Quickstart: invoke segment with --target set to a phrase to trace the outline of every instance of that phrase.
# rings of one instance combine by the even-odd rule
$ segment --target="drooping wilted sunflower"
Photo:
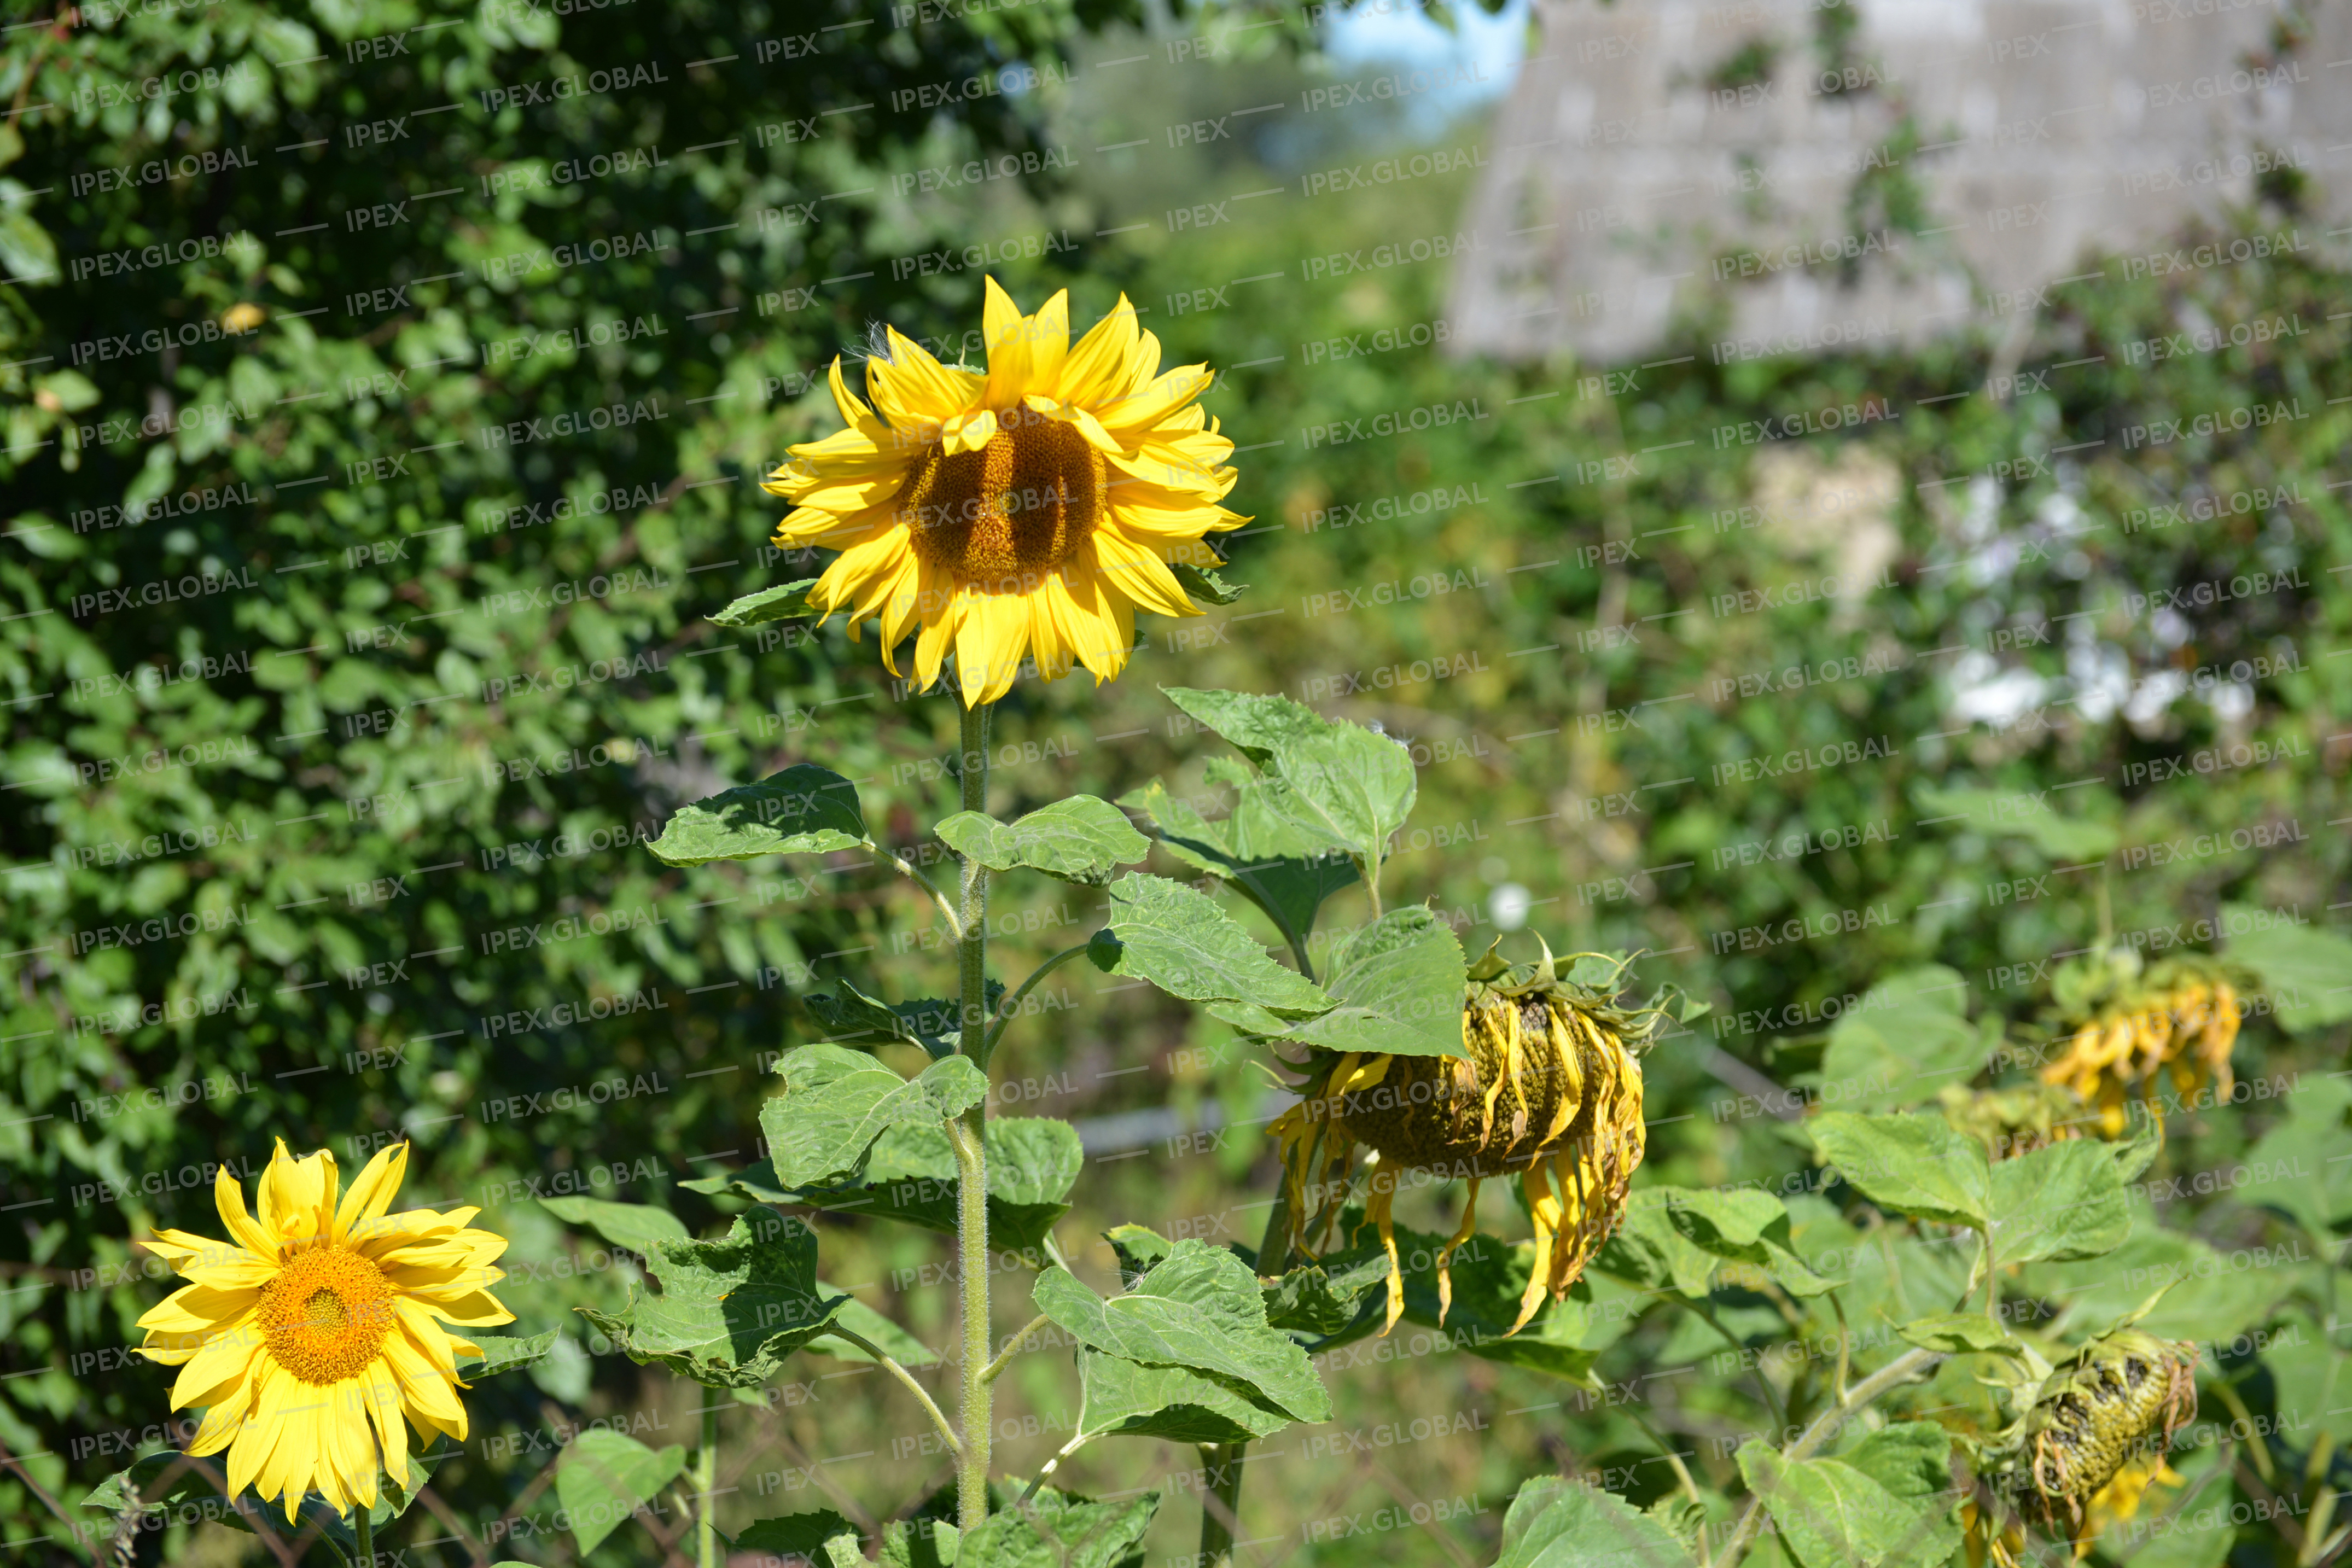
[[[914,673],[928,687],[951,650],[967,706],[1001,697],[1028,657],[1048,680],[1081,663],[1101,681],[1119,674],[1134,643],[1133,612],[1198,615],[1170,564],[1219,565],[1202,536],[1248,520],[1220,507],[1236,477],[1224,464],[1234,446],[1194,401],[1213,379],[1201,364],[1160,372],[1160,345],[1125,298],[1074,347],[1068,344],[1066,290],[1026,318],[991,277],[983,314],[987,371],[946,365],[893,328],[866,370],[870,406],[848,389],[836,358],[830,382],[845,430],[796,447],[763,487],[797,504],[774,534],[776,545],[840,549],[810,594],[819,614],[845,613],[853,630],[877,620],[886,663],[895,675],[897,645],[919,625]]]
[[[1441,1323],[1452,1302],[1451,1254],[1473,1236],[1482,1183],[1517,1175],[1536,1231],[1532,1270],[1511,1333],[1531,1319],[1548,1291],[1557,1299],[1573,1284],[1622,1216],[1633,1173],[1643,1156],[1643,1082],[1636,1056],[1656,1030],[1663,1009],[1626,1009],[1618,1006],[1614,974],[1604,988],[1568,979],[1575,961],[1547,953],[1538,964],[1508,967],[1491,954],[1470,972],[1463,1016],[1465,1056],[1323,1053],[1307,1063],[1302,1100],[1269,1125],[1286,1174],[1283,1199],[1293,1244],[1312,1254],[1324,1249],[1340,1215],[1358,1145],[1372,1151],[1363,1218],[1374,1226],[1390,1260],[1385,1334],[1403,1313],[1404,1295],[1391,1213],[1400,1181],[1408,1171],[1470,1182],[1460,1227],[1436,1258]],[[1309,1215],[1310,1198],[1324,1197],[1319,1213]]]
[[[405,1173],[406,1144],[379,1152],[341,1197],[335,1161],[325,1150],[295,1159],[281,1138],[257,1185],[257,1213],[249,1216],[239,1183],[225,1169],[215,1178],[215,1205],[231,1239],[226,1244],[180,1230],[163,1230],[145,1244],[191,1281],[140,1319],[147,1359],[183,1367],[173,1389],[173,1408],[207,1407],[187,1452],[201,1457],[228,1447],[227,1492],[233,1499],[251,1483],[264,1501],[281,1497],[290,1523],[306,1492],[315,1490],[338,1514],[376,1503],[378,1469],[401,1479],[410,1474],[404,1416],[427,1442],[439,1431],[462,1443],[468,1429],[454,1357],[480,1352],[435,1320],[478,1328],[514,1320],[488,1291],[504,1274],[490,1264],[506,1249],[506,1239],[466,1226],[478,1209],[387,1211]]]
[[[2195,1410],[2195,1343],[2161,1340],[2127,1323],[2089,1343],[2024,1391],[2021,1413],[2002,1439],[2002,1459],[1988,1474],[2001,1519],[2021,1519],[2058,1536],[2078,1542],[2078,1557],[2100,1531],[2136,1513],[2145,1491],[2168,1476],[2163,1458],[2175,1433]],[[1996,1561],[2014,1561],[2014,1544],[1987,1530]]]
[[[2054,1143],[2084,1136],[2092,1119],[2080,1098],[2071,1090],[2053,1083],[2028,1082],[2002,1088],[1973,1089],[1948,1083],[1938,1093],[1945,1120],[1957,1129],[1975,1138],[1994,1160],[2018,1157]]]
[[[2137,956],[2126,948],[2094,954],[2061,971],[2053,983],[2063,1022],[2071,1031],[2039,1075],[2044,1082],[2069,1088],[2095,1111],[2105,1134],[2119,1136],[2127,1123],[2127,1100],[2136,1095],[2158,1121],[2162,1120],[2158,1072],[2167,1069],[2177,1098],[2187,1103],[2210,1084],[2225,1100],[2234,1084],[2229,1057],[2241,1023],[2238,988],[2221,961],[2195,954],[2162,960],[2142,971]]]

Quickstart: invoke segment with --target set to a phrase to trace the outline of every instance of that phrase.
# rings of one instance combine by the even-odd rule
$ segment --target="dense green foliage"
[[[1889,1045],[1905,1057],[1957,1017],[1990,1082],[2049,1040],[2046,961],[2110,930],[2210,948],[2230,907],[2343,929],[2352,756],[2352,527],[2334,478],[2352,421],[2338,244],[2293,210],[2242,215],[2245,231],[2300,239],[2286,255],[2160,277],[2070,284],[2037,325],[2011,386],[1987,388],[1991,350],[1973,338],[1915,354],[1719,361],[1705,319],[1660,364],[1517,368],[1451,359],[1442,259],[1308,277],[1308,260],[1462,234],[1458,176],[1363,193],[1302,194],[1301,175],[1398,145],[1398,122],[1284,113],[1194,152],[1099,150],[1236,105],[1293,100],[1309,68],[1236,37],[1226,58],[1123,76],[1108,63],[1162,46],[1079,26],[1111,18],[1055,4],[830,32],[803,52],[805,7],[223,5],[8,33],[0,68],[12,104],[37,104],[0,134],[8,554],[0,558],[0,674],[10,703],[0,1020],[0,1539],[57,1536],[35,1487],[68,1506],[134,1453],[162,1447],[169,1374],[123,1356],[162,1270],[130,1245],[160,1224],[213,1229],[206,1187],[216,1163],[250,1177],[279,1135],[355,1164],[384,1140],[417,1139],[419,1199],[483,1206],[515,1240],[517,1333],[574,1336],[473,1397],[484,1439],[436,1479],[457,1516],[531,1515],[560,1435],[602,1418],[657,1448],[688,1440],[699,1391],[591,1358],[569,1309],[620,1310],[635,1270],[614,1265],[586,1218],[522,1199],[618,1196],[671,1207],[710,1237],[741,1199],[677,1188],[749,1161],[774,1051],[830,1031],[800,1007],[843,977],[891,1002],[952,992],[952,962],[917,900],[856,855],[674,871],[646,852],[677,806],[819,757],[857,781],[867,823],[927,864],[953,784],[950,701],[898,686],[836,624],[727,630],[704,619],[738,594],[806,573],[762,543],[777,509],[751,482],[790,444],[834,427],[822,370],[882,319],[942,349],[978,354],[980,270],[904,259],[971,244],[1028,307],[1066,281],[1081,324],[1132,295],[1172,361],[1234,367],[1209,402],[1238,444],[1252,522],[1226,575],[1251,586],[1202,621],[1156,624],[1117,686],[1021,685],[998,717],[1003,821],[1073,787],[1110,799],[1165,774],[1213,816],[1213,747],[1154,686],[1278,691],[1406,739],[1421,804],[1391,852],[1390,896],[1429,898],[1475,956],[1497,886],[1527,889],[1553,949],[1644,947],[1644,979],[1672,979],[1717,1005],[1647,1059],[1653,1130],[1642,1186],[1784,1182],[1811,1145],[1750,1100],[1842,1048],[1824,1025],[1889,976],[1939,962],[1964,986]],[[1754,1483],[1742,1436],[1779,1429],[1825,1375],[1766,1348],[1836,1334],[1820,1300],[1798,1318],[1704,1270],[1695,1294],[1742,1348],[1664,1300],[1600,1280],[1588,1329],[1560,1327],[1624,1387],[1651,1371],[1698,1367],[1635,1404],[1375,1344],[1327,1366],[1339,1442],[1253,1467],[1251,1532],[1359,1561],[1364,1543],[1311,1533],[1334,1517],[1436,1500],[1435,1531],[1490,1561],[1506,1501],[1528,1477],[1556,1467],[1649,1504],[1672,1485],[1660,1445],[1684,1454],[1711,1498]],[[2323,967],[2239,1046],[2239,1076],[2273,1086],[2245,1104],[2178,1115],[2148,1182],[2293,1171],[2135,1199],[2125,1265],[2041,1262],[2008,1286],[2077,1340],[2137,1306],[2161,1269],[2263,1251],[2179,1307],[2165,1332],[2217,1341],[2204,1418],[2270,1423],[2270,1444],[2207,1448],[2192,1476],[2299,1494],[2331,1475],[2340,1396],[2315,1427],[2282,1391],[2334,1385],[2341,1228],[2352,1206],[2340,1078],[2352,993]],[[998,1103],[1066,1116],[1222,1096],[1245,1122],[1262,1081],[1226,1028],[1122,981],[1057,979],[1015,1027]],[[910,1399],[815,1379],[744,1416],[741,1522],[808,1504],[811,1491],[883,1518],[940,1479]],[[1254,1239],[1266,1190],[1263,1142],[1246,1131],[1090,1167],[1066,1239],[1120,1219]],[[1856,1279],[1844,1320],[1885,1361],[1890,1324],[1951,1307],[1966,1252],[1906,1230],[1864,1261],[1872,1217],[1850,1187],[1796,1198],[1796,1252]],[[830,1218],[822,1268],[936,1343],[942,1243],[869,1221]],[[1003,1469],[1028,1475],[1063,1442],[1077,1375],[1032,1356],[1005,1388]],[[1102,923],[1087,887],[1000,904],[1007,977]],[[1440,1440],[1348,1469],[1346,1434],[1442,1414]],[[1031,61],[1046,79],[933,111],[917,89]],[[1148,1443],[1060,1478],[1087,1491],[1150,1485],[1166,1470]],[[1167,234],[1163,214],[1240,193],[1284,189],[1208,228]],[[616,71],[625,87],[541,104],[497,95]],[[942,183],[982,152],[1034,154],[1039,172]],[[2214,351],[2152,351],[2203,326],[2271,325]],[[1444,410],[1393,438],[1352,439],[1346,422]],[[1411,1195],[1401,1218],[1451,1230],[1457,1200]],[[147,1535],[142,1560],[195,1561],[194,1534]],[[2250,1530],[2244,1562],[2294,1561],[2296,1542]],[[1362,923],[1355,891],[1338,893],[1318,941]],[[856,1474],[814,1479],[823,1455],[874,1450]],[[2150,427],[2221,414],[2216,434],[2151,437]],[[2211,1568],[2228,1539],[2201,1535],[2178,1568]],[[601,1560],[658,1560],[633,1527]],[[1477,153],[1484,133],[1456,122],[1435,145]],[[515,1553],[566,1560],[544,1524]]]

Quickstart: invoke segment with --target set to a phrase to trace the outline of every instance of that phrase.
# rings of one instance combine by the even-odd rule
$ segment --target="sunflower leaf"
[[[2111,799],[2099,795],[2074,798],[2074,808],[2093,814],[2063,816],[2042,800],[2040,792],[2019,793],[1977,789],[1940,789],[1930,787],[1919,789],[1918,803],[1928,821],[1963,820],[1967,827],[1987,834],[2022,838],[2045,858],[2056,862],[2097,862],[2114,852],[2121,836],[2110,821],[2097,819],[2113,816],[2117,810]]]
[[[1150,845],[1117,807],[1092,796],[1076,795],[1030,812],[1008,826],[977,810],[960,812],[937,824],[937,837],[961,854],[1000,873],[1024,866],[1080,885],[1101,886],[1121,867],[1144,860]]]
[[[575,1540],[578,1554],[584,1559],[648,1500],[684,1472],[686,1461],[684,1446],[672,1445],[656,1451],[624,1434],[603,1428],[581,1433],[556,1475],[556,1489]]]
[[[646,1261],[661,1288],[659,1295],[635,1294],[620,1314],[577,1309],[639,1364],[657,1364],[710,1387],[755,1387],[777,1375],[785,1356],[826,1332],[850,1298],[824,1295],[815,1280],[815,1232],[804,1222],[762,1210],[737,1217],[727,1237],[716,1241],[663,1240]]]
[[[532,1364],[551,1353],[561,1331],[551,1330],[530,1337],[501,1336],[476,1333],[469,1336],[481,1354],[478,1364],[467,1369],[462,1364],[478,1358],[460,1355],[461,1374],[468,1382]]]
[[[1230,584],[1213,568],[1199,567],[1184,562],[1170,562],[1171,570],[1187,594],[1195,601],[1223,606],[1234,602],[1246,591],[1247,585]]]
[[[812,578],[775,586],[736,600],[723,610],[709,617],[712,624],[735,629],[814,613],[808,598],[819,580]]]
[[[1454,933],[1424,905],[1409,905],[1391,910],[1351,936],[1332,956],[1326,988],[1339,1004],[1329,1011],[1293,1026],[1285,1037],[1333,1051],[1373,1051],[1416,1056],[1464,1055],[1465,958]]]
[[[1288,789],[1285,812],[1306,831],[1328,835],[1360,860],[1372,862],[1381,858],[1391,839],[1404,824],[1417,799],[1417,774],[1408,747],[1391,737],[1355,724],[1335,723],[1320,735],[1301,736],[1276,747],[1273,772]]]
[[[2299,925],[2258,905],[2224,904],[2221,925],[2228,934],[2226,957],[2254,971],[2272,996],[2275,1015],[2283,1028],[2296,1035],[2352,1019],[2352,942],[2327,931]]]
[[[1332,998],[1301,975],[1279,966],[1208,896],[1181,883],[1149,874],[1129,873],[1111,884],[1109,928],[1121,946],[1112,973],[1150,981],[1171,994],[1193,1001],[1249,1003],[1288,1017],[1309,1017],[1329,1010]]]
[[[1581,1480],[1547,1475],[1524,1483],[1505,1516],[1498,1568],[1690,1568],[1692,1556],[1663,1525],[1620,1498]]]
[[[1088,1436],[1138,1436],[1195,1443],[1229,1443],[1269,1436],[1292,1424],[1293,1417],[1242,1384],[1173,1365],[1145,1364],[1083,1348],[1077,1354],[1083,1391],[1082,1430]]]
[[[735,1539],[738,1549],[785,1557],[800,1556],[813,1564],[830,1563],[833,1568],[850,1568],[864,1562],[861,1535],[856,1527],[835,1510],[821,1510],[761,1519],[746,1527]]]
[[[1276,749],[1289,741],[1318,736],[1331,728],[1331,722],[1304,706],[1283,696],[1207,689],[1161,687],[1162,694],[1195,720],[1235,747],[1263,768],[1271,766]]]
[[[985,1521],[961,1535],[955,1560],[960,1568],[1129,1568],[1142,1561],[1142,1543],[1161,1499],[1155,1488],[1136,1497],[1099,1502],[1041,1493],[1025,1506],[997,1508]]]
[[[845,980],[839,980],[837,996],[816,994],[803,998],[811,1014],[831,1032],[828,1044],[866,1039],[916,1044],[936,1060],[954,1054],[961,1041],[960,1001],[941,998],[923,998],[889,1005],[866,994]],[[988,980],[987,1007],[992,1012],[1006,988],[999,981]]]
[[[1159,779],[1121,798],[1119,804],[1150,819],[1166,849],[1186,863],[1232,883],[1271,918],[1287,943],[1303,946],[1325,899],[1360,880],[1356,863],[1337,847],[1316,847],[1297,855],[1245,852],[1240,842],[1256,817],[1267,814],[1251,810],[1265,789],[1263,780],[1238,784],[1234,814],[1223,821],[1210,822],[1186,800],[1171,795]]]
[[[805,1205],[852,1216],[895,1220],[945,1234],[957,1233],[959,1185],[952,1154],[940,1127],[916,1124],[892,1128],[874,1143],[862,1179],[793,1188],[778,1182],[772,1161],[761,1161],[736,1174],[680,1183],[690,1190],[714,1195],[730,1193],[764,1203]],[[1023,1253],[1036,1249],[1070,1207],[1066,1200],[1084,1161],[1076,1129],[1055,1118],[997,1117],[987,1123],[988,1209],[992,1247]]]
[[[2096,1141],[2070,1139],[1990,1166],[1990,1230],[1993,1258],[2001,1266],[2047,1260],[2058,1261],[2095,1258],[2113,1251],[2129,1237],[2131,1227],[2123,1184],[2108,1148]]]
[[[690,1234],[683,1221],[667,1210],[653,1206],[618,1203],[584,1197],[561,1197],[538,1200],[544,1208],[567,1224],[593,1230],[610,1243],[648,1257],[661,1239],[683,1239]]]
[[[1946,1561],[1960,1544],[1960,1531],[1951,1514],[1955,1498],[1898,1496],[1871,1474],[1844,1460],[1816,1458],[1790,1463],[1766,1445],[1752,1439],[1740,1448],[1736,1459],[1752,1491],[1763,1498],[1780,1538],[1802,1568],[1848,1568],[1865,1563],[1879,1568],[1919,1568]]]
[[[1850,1107],[1872,1112],[1930,1101],[1946,1082],[1965,1082],[2000,1044],[1998,1034],[1967,1023],[1966,986],[1961,975],[1943,966],[1927,964],[1881,979],[1832,1027],[1820,1073]]]
[[[1982,1146],[1937,1114],[1866,1115],[1833,1111],[1815,1119],[1810,1129],[1819,1152],[1849,1183],[1879,1206],[1906,1215],[1982,1230],[1990,1221],[1991,1200],[1990,1163]]]
[[[760,1121],[771,1148],[770,1167],[780,1185],[790,1188],[834,1180],[855,1173],[879,1135],[895,1126],[938,1124],[979,1103],[987,1092],[986,1078],[970,1058],[959,1055],[932,1061],[916,1079],[908,1080],[866,1053],[833,1045],[809,1045],[787,1053],[778,1064],[786,1090],[764,1104]]]
[[[1059,1266],[1043,1271],[1032,1291],[1036,1308],[1095,1352],[1149,1365],[1181,1367],[1220,1381],[1301,1420],[1322,1422],[1330,1416],[1329,1397],[1303,1351],[1286,1334],[1268,1324],[1260,1285],[1249,1267],[1230,1252],[1189,1239],[1179,1243],[1122,1294],[1105,1301]]]
[[[738,787],[678,809],[649,848],[657,858],[674,866],[688,866],[780,853],[820,853],[865,846],[871,842],[853,784],[842,776],[814,765],[798,764],[755,784]]]

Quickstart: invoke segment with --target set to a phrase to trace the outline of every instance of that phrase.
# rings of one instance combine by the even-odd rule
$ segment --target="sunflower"
[[[1948,1083],[1938,1093],[1944,1117],[1953,1127],[1975,1138],[1994,1160],[2022,1156],[2052,1144],[2083,1137],[2087,1120],[2082,1100],[2071,1090],[2053,1083],[2032,1082],[2003,1088],[1972,1089]]]
[[[2063,1040],[2057,1057],[2040,1071],[2042,1082],[2070,1089],[2096,1110],[2104,1134],[2119,1136],[2127,1123],[2127,1098],[2135,1094],[2159,1122],[2158,1072],[2167,1069],[2178,1099],[2187,1103],[2209,1084],[2224,1100],[2234,1084],[2229,1058],[2242,1021],[2238,989],[2221,962],[2195,955],[2160,961],[2141,973],[2137,955],[2120,950],[2094,956],[2073,974],[2060,976],[2055,985],[2063,1019],[2073,1031]]]
[[[1171,563],[1210,569],[1221,561],[1202,538],[1248,520],[1218,505],[1233,487],[1232,443],[1194,402],[1213,379],[1202,364],[1160,371],[1160,345],[1126,298],[1073,347],[1068,342],[1066,290],[1025,318],[992,277],[983,311],[987,371],[946,365],[893,328],[866,367],[866,402],[849,390],[837,357],[829,379],[845,429],[821,441],[796,445],[763,487],[796,504],[773,538],[779,548],[823,547],[840,550],[808,597],[822,618],[845,613],[855,636],[866,620],[878,620],[886,664],[898,675],[897,645],[919,625],[914,673],[929,687],[952,651],[964,701],[972,706],[1003,696],[1027,658],[1049,680],[1082,663],[1100,682],[1119,674],[1134,643],[1134,612],[1199,615]]]
[[[406,1144],[379,1152],[341,1197],[335,1160],[325,1151],[295,1159],[281,1138],[258,1183],[257,1217],[248,1214],[240,1185],[225,1168],[215,1179],[215,1205],[231,1239],[226,1244],[179,1230],[163,1230],[145,1244],[191,1281],[141,1318],[148,1360],[183,1367],[173,1390],[173,1408],[207,1407],[188,1452],[199,1457],[229,1448],[226,1492],[233,1499],[252,1483],[265,1502],[280,1495],[290,1524],[306,1492],[315,1490],[338,1514],[376,1503],[378,1469],[404,1483],[410,1473],[404,1416],[427,1443],[437,1431],[463,1443],[468,1430],[454,1358],[480,1351],[435,1321],[485,1327],[514,1320],[487,1291],[504,1275],[490,1263],[506,1249],[506,1239],[466,1226],[478,1208],[385,1214],[405,1174]]]
[[[1301,1100],[1270,1124],[1286,1173],[1284,1201],[1291,1243],[1310,1253],[1327,1245],[1349,1182],[1331,1183],[1334,1170],[1345,1175],[1358,1145],[1372,1150],[1362,1222],[1373,1224],[1390,1260],[1385,1334],[1404,1312],[1403,1286],[1391,1215],[1395,1192],[1409,1170],[1470,1183],[1460,1227],[1435,1258],[1442,1325],[1452,1301],[1451,1255],[1473,1235],[1484,1181],[1517,1175],[1536,1231],[1532,1270],[1509,1334],[1526,1325],[1548,1292],[1557,1299],[1571,1286],[1622,1217],[1633,1171],[1643,1156],[1643,1081],[1635,1056],[1655,1030],[1663,1009],[1621,1009],[1613,990],[1570,980],[1573,958],[1552,959],[1548,951],[1540,964],[1507,967],[1491,955],[1470,972],[1463,1016],[1465,1055],[1441,1057],[1328,1052],[1309,1061]],[[1312,1219],[1307,1200],[1318,1191],[1332,1197]]]

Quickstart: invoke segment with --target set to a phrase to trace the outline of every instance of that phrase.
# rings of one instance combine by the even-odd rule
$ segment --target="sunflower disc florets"
[[[2039,1526],[2070,1533],[2079,1530],[2095,1500],[2126,1469],[2159,1457],[2195,1408],[2194,1368],[2198,1353],[2193,1343],[2164,1341],[2135,1328],[2123,1328],[2088,1344],[2049,1375],[2020,1422],[2008,1489],[2018,1512]]]
[[[1328,1241],[1350,1182],[1342,1178],[1359,1145],[1373,1153],[1364,1211],[1389,1255],[1387,1328],[1403,1313],[1403,1290],[1391,1215],[1396,1190],[1408,1171],[1471,1183],[1460,1226],[1436,1259],[1441,1322],[1452,1301],[1451,1254],[1474,1234],[1479,1189],[1485,1180],[1518,1176],[1535,1227],[1535,1258],[1512,1333],[1532,1318],[1547,1292],[1557,1298],[1572,1285],[1622,1215],[1633,1172],[1643,1157],[1643,1085],[1636,1056],[1655,1032],[1664,1009],[1621,1007],[1615,987],[1622,961],[1598,984],[1570,979],[1576,959],[1547,956],[1538,964],[1507,967],[1491,955],[1472,971],[1465,994],[1462,1055],[1326,1054],[1310,1061],[1302,1101],[1273,1124],[1286,1172],[1286,1197],[1293,1243],[1311,1252]],[[1318,1215],[1309,1218],[1308,1198],[1318,1191],[1328,1197]]]
[[[2136,954],[2120,949],[2097,954],[2061,972],[2053,986],[2063,1031],[2057,1055],[2040,1072],[2042,1082],[2070,1089],[2095,1110],[2104,1134],[2118,1136],[2127,1124],[2127,1100],[2135,1096],[2160,1121],[2159,1073],[2167,1075],[2179,1100],[2189,1101],[2210,1083],[2217,1095],[2226,1098],[2233,1083],[2229,1057],[2241,1023],[2238,988],[2221,961],[2195,955],[2163,960],[2142,970]]]

